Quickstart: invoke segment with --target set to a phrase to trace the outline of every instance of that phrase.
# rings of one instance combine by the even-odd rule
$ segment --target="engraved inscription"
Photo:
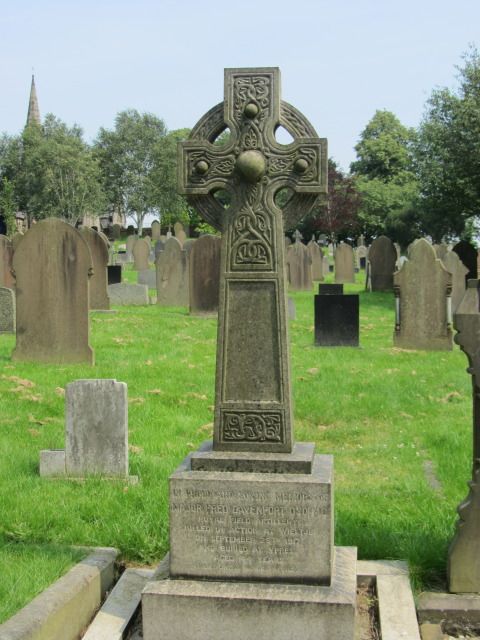
[[[281,413],[255,412],[242,412],[222,411],[222,438],[224,441],[265,442],[269,441],[274,442],[281,442],[283,438],[283,430],[282,417]]]

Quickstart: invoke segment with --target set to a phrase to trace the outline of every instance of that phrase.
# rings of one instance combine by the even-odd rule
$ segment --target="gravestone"
[[[112,304],[123,306],[124,305],[129,305],[140,306],[149,304],[148,286],[144,284],[134,284],[123,282],[122,283],[109,285],[108,290],[109,297]]]
[[[312,279],[315,281],[321,281],[324,279],[323,270],[323,252],[321,248],[313,238],[308,242],[307,248],[311,261]]]
[[[312,287],[312,260],[307,248],[301,241],[299,236],[297,236],[295,242],[288,247],[286,262],[288,269],[288,280],[290,285],[290,289],[296,291],[311,291]]]
[[[368,250],[366,246],[362,245],[357,248],[356,252],[356,256],[358,261],[358,265],[360,269],[366,269],[367,258],[368,254]]]
[[[354,634],[356,575],[356,549],[333,547],[332,456],[314,455],[313,443],[293,443],[290,378],[288,356],[286,285],[285,280],[283,226],[291,227],[313,207],[318,193],[326,191],[327,171],[326,146],[300,112],[280,100],[278,69],[226,69],[225,101],[206,113],[179,148],[179,187],[210,225],[222,231],[222,268],[219,310],[214,439],[185,460],[170,478],[170,541],[169,574],[165,579],[147,584],[142,595],[143,632],[145,640],[208,640],[224,638],[231,640],[297,638],[324,640],[353,640]],[[283,213],[276,205],[272,194],[286,184],[294,193]],[[233,204],[226,210],[216,202],[210,190],[223,187],[233,192]],[[281,123],[295,139],[286,147],[275,141],[274,130]],[[230,143],[222,146],[210,144],[227,125],[230,130]]]
[[[468,272],[466,276],[466,284],[469,279],[477,279],[477,251],[473,245],[467,241],[463,240],[454,245],[452,250],[456,252],[464,265],[468,268]]]
[[[354,256],[352,247],[342,241],[336,248],[335,255],[335,283],[354,283],[355,279]]]
[[[153,269],[146,269],[137,272],[137,284],[147,285],[148,289],[156,289],[157,284],[156,277],[156,271]]]
[[[396,262],[398,258],[397,249],[389,238],[385,236],[378,236],[372,243],[369,249],[368,256],[368,260],[370,264],[370,270],[369,274],[370,280],[370,291],[393,291],[393,275],[396,270]]]
[[[358,248],[365,245],[365,238],[363,234],[361,234],[357,239],[357,246]]]
[[[164,241],[160,239],[156,241],[154,248],[154,252],[155,262],[156,262],[161,251],[165,250],[165,243]]]
[[[139,236],[135,235],[130,235],[127,237],[126,244],[126,262],[133,262],[133,248]]]
[[[324,293],[319,288],[319,294],[314,296],[314,342],[316,346],[326,346],[331,347],[342,346],[359,347],[359,294],[351,294],[335,293],[331,291]],[[343,284],[331,286],[338,286],[343,288]]]
[[[191,314],[217,314],[219,301],[221,245],[221,238],[207,234],[197,239],[190,250],[188,263],[189,271],[189,309]]]
[[[0,333],[15,333],[16,320],[16,316],[15,293],[12,289],[4,287],[0,287]]]
[[[453,251],[447,251],[442,260],[442,261],[447,271],[452,274],[452,290],[451,295],[453,312],[455,312],[464,296],[466,288],[465,285],[465,278],[468,273],[468,269],[461,261],[457,253]]]
[[[155,220],[154,220],[151,225],[151,232],[152,242],[156,242],[160,239],[161,231],[161,226],[159,221]]]
[[[14,360],[47,362],[56,363],[93,362],[93,351],[89,344],[89,280],[92,270],[92,258],[87,244],[78,230],[59,219],[49,218],[31,226],[13,255],[13,268],[16,279],[16,300],[17,308],[16,347],[11,355]]]
[[[40,455],[40,476],[51,476],[84,477],[90,475],[100,475],[110,477],[128,477],[128,417],[127,384],[111,379],[83,379],[69,383],[65,390],[65,450],[41,450]]]
[[[89,284],[89,291],[90,309],[97,310],[106,310],[110,309],[110,303],[107,291],[108,282],[107,273],[107,269],[109,258],[108,247],[104,240],[99,233],[90,228],[85,226],[80,226],[79,231],[86,242],[89,248],[92,257],[93,271]]]
[[[292,241],[290,237],[286,236],[284,238],[284,243],[285,253],[287,252],[288,248],[292,243]]]
[[[394,345],[400,348],[434,350],[452,350],[451,299],[452,276],[436,256],[435,249],[424,239],[420,239],[410,246],[409,257],[400,270],[394,274],[394,288],[396,299],[396,324],[394,334]]]
[[[12,236],[11,241],[11,243],[13,251],[14,253],[18,247],[20,243],[23,239],[25,234],[21,232],[17,232]]]
[[[118,284],[122,282],[122,265],[108,265],[107,270],[108,285],[114,284]]]
[[[324,284],[319,284],[318,289],[318,294],[325,295],[331,294],[342,295],[343,293],[343,284],[338,284],[322,283]]]
[[[121,235],[121,226],[118,224],[113,224],[112,228],[111,229],[112,238],[115,240],[116,240],[120,239]]]
[[[188,283],[189,277],[187,257],[187,252],[182,249],[182,245],[176,237],[169,238],[165,245],[165,250],[161,252],[156,263],[156,272],[157,304],[161,306],[189,306],[189,296]]]
[[[13,289],[15,285],[15,281],[12,272],[13,248],[9,238],[3,235],[0,235],[0,286]]]
[[[447,245],[445,243],[441,243],[439,244],[434,244],[433,247],[436,253],[437,258],[441,259],[443,261],[446,255],[449,250]]]
[[[187,235],[185,231],[182,223],[178,222],[177,221],[174,225],[174,234],[175,236],[182,246],[187,239]]]
[[[454,316],[455,329],[458,331],[455,340],[467,357],[469,366],[467,370],[472,376],[473,424],[473,447],[472,480],[468,483],[469,489],[468,497],[459,505],[457,510],[459,517],[456,528],[456,532],[449,549],[447,567],[449,590],[454,593],[480,593],[480,587],[480,353],[478,337],[480,330],[480,292],[478,280],[469,280],[467,291]]]
[[[133,246],[132,252],[134,261],[133,270],[140,271],[144,271],[149,269],[150,241],[143,237],[137,239]]]

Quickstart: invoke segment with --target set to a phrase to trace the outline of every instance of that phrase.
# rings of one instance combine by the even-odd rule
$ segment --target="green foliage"
[[[17,209],[15,194],[15,187],[14,182],[10,181],[6,176],[4,176],[0,185],[0,215],[3,219],[6,225],[7,235],[12,236],[16,230],[16,220],[15,216]]]
[[[421,204],[424,224],[436,241],[440,241],[443,236],[463,236],[468,218],[479,217],[480,211],[480,56],[475,48],[471,48],[464,56],[464,66],[459,69],[459,86],[456,92],[446,88],[435,90],[427,103],[426,112],[420,127],[416,155],[417,168],[421,187]]]

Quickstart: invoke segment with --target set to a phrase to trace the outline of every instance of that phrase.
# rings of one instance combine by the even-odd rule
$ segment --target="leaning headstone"
[[[88,227],[82,226],[79,231],[89,247],[92,258],[93,272],[90,281],[89,293],[90,309],[97,310],[106,310],[110,309],[110,303],[107,291],[108,282],[107,273],[107,268],[109,259],[108,248],[106,243],[99,233]]]
[[[129,305],[140,306],[149,304],[148,286],[144,284],[132,284],[124,282],[117,284],[108,285],[108,292],[111,304],[120,305]]]
[[[440,260],[436,258],[435,250],[424,238],[411,245],[409,257],[400,270],[394,274],[394,288],[396,299],[396,324],[394,334],[394,345],[400,348],[434,350],[452,350],[451,307],[450,297],[452,282],[452,276],[445,268]]]
[[[323,268],[323,252],[321,248],[313,238],[308,242],[307,249],[311,259],[312,280],[316,281],[321,281],[324,279]]]
[[[127,237],[126,244],[126,262],[133,262],[133,248],[139,236],[135,235],[130,235]]]
[[[368,260],[370,264],[370,291],[393,291],[393,275],[396,269],[396,262],[399,257],[395,246],[389,238],[385,236],[380,236],[373,241],[368,253]]]
[[[144,271],[149,269],[150,241],[143,237],[137,239],[133,246],[132,250],[134,262],[133,266],[133,270],[140,271]]]
[[[160,221],[154,220],[151,225],[152,241],[152,242],[156,242],[160,239],[161,229]]]
[[[122,265],[108,265],[107,269],[108,285],[114,284],[118,284],[122,282]]]
[[[195,241],[191,249],[188,262],[189,270],[189,305],[190,313],[195,314],[210,314],[217,313],[219,301],[220,269],[221,245],[221,238],[208,234],[206,234]]]
[[[0,333],[15,333],[16,319],[15,321],[16,316],[15,293],[12,289],[4,287],[0,287]]]
[[[359,294],[343,294],[343,284],[335,285],[319,285],[319,294],[314,296],[314,342],[316,346],[326,346],[330,347],[341,346],[359,347]],[[342,291],[334,291],[332,287],[340,287]]]
[[[176,237],[169,238],[165,245],[165,250],[161,252],[156,263],[156,272],[157,304],[161,306],[188,306],[189,302],[189,294],[188,285],[189,277],[187,257],[187,252],[182,249],[182,245]]]
[[[13,248],[8,236],[0,235],[0,286],[13,289],[15,281],[12,272]]]
[[[219,310],[214,439],[186,458],[170,478],[170,549],[168,577],[146,585],[142,595],[143,639],[179,640],[314,638],[321,640],[353,640],[355,623],[356,549],[333,547],[333,457],[314,454],[313,443],[293,443],[282,210],[277,209],[272,196],[273,191],[288,185],[294,193],[284,214],[289,227],[310,211],[318,193],[326,190],[327,166],[326,147],[300,112],[280,101],[278,69],[226,69],[225,101],[203,117],[179,149],[179,186],[212,226],[222,230],[222,269]],[[210,183],[233,192],[233,204],[225,211],[210,195]],[[281,123],[296,137],[286,148],[276,142],[272,132]],[[225,122],[232,133],[229,146],[210,144]]]
[[[352,247],[348,244],[342,242],[337,245],[335,252],[335,283],[354,283],[355,279],[354,256]]]
[[[467,291],[454,316],[455,329],[458,331],[455,340],[467,357],[469,365],[467,372],[472,375],[473,423],[473,451],[472,478],[469,484],[469,495],[459,506],[457,510],[459,517],[454,537],[449,548],[447,569],[449,590],[454,593],[480,593],[480,587],[480,353],[478,337],[480,332],[480,311],[479,306],[480,292],[478,280],[469,280]]]
[[[182,223],[178,222],[176,222],[174,226],[174,232],[175,236],[182,246],[187,239],[187,235],[185,231]]]
[[[290,285],[290,289],[294,291],[312,291],[312,260],[306,246],[297,238],[295,242],[288,247],[286,261],[288,269],[288,280]]]
[[[468,272],[466,276],[466,284],[469,279],[477,279],[477,251],[473,245],[467,241],[463,240],[454,245],[452,250],[456,252],[464,265],[468,268]]]
[[[12,354],[14,360],[60,363],[86,362],[93,363],[93,351],[89,344],[89,280],[92,270],[92,258],[87,244],[78,230],[57,218],[49,218],[32,225],[14,253],[13,268],[16,279],[16,300],[17,306],[16,347]]]
[[[65,450],[41,450],[40,455],[40,476],[48,476],[84,477],[91,475],[99,475],[109,477],[128,477],[128,417],[127,384],[111,379],[83,379],[69,383],[65,390],[65,414],[66,419],[65,438]]]
[[[444,256],[442,260],[443,263],[448,272],[452,273],[452,290],[451,295],[453,312],[456,311],[465,294],[466,287],[465,286],[465,277],[468,273],[468,269],[461,261],[457,253],[453,251],[448,251]]]

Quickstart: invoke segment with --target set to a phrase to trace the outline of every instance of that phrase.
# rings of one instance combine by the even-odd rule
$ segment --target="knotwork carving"
[[[280,413],[270,413],[240,412],[224,411],[222,420],[223,432],[222,436],[224,441],[246,442],[280,442],[282,439],[282,417]]]

